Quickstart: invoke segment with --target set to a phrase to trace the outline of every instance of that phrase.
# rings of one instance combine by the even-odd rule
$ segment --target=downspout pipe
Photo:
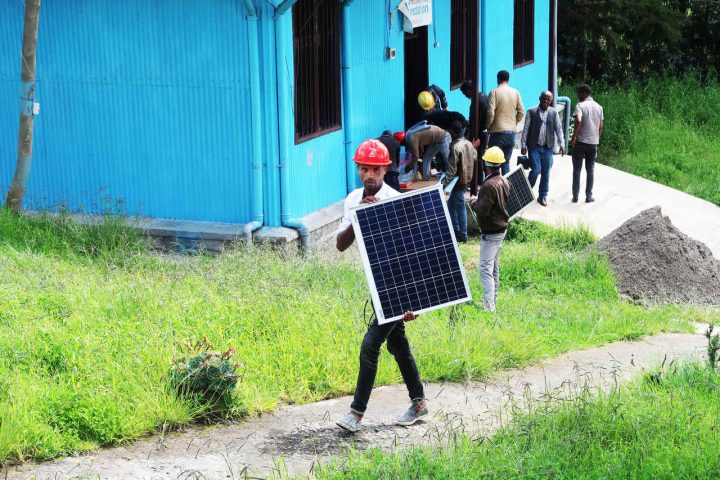
[[[353,158],[354,154],[353,149],[353,124],[352,115],[350,114],[353,97],[352,85],[350,80],[351,66],[350,60],[352,57],[351,52],[350,31],[350,15],[349,10],[352,0],[345,0],[342,4],[343,9],[342,13],[341,50],[341,57],[343,116],[346,169],[346,184],[348,193],[352,192],[356,186],[356,168]]]
[[[569,137],[568,139],[570,121],[571,111],[571,99],[565,96],[557,97],[557,103],[562,103],[565,105],[564,126],[565,143],[564,147],[566,152],[568,151]]]
[[[276,7],[275,12],[276,18],[281,16],[285,14],[296,2],[298,0],[284,0]]]
[[[292,87],[291,78],[286,55],[285,26],[282,21],[284,13],[288,11],[297,0],[285,0],[276,8],[274,20],[275,26],[277,93],[278,100],[279,170],[281,209],[281,225],[298,230],[301,251],[307,250],[309,246],[309,236],[307,226],[298,218],[293,217],[289,209],[290,202],[289,187],[290,183],[289,170],[289,153],[290,149],[289,140],[294,137],[293,124],[294,115],[290,107]]]
[[[480,37],[480,53],[481,79],[480,83],[482,92],[489,92],[486,80],[487,64],[487,56],[486,35],[487,23],[486,18],[487,14],[486,1],[480,1],[480,19],[479,23]]]
[[[252,170],[253,192],[251,200],[252,221],[242,226],[242,236],[249,245],[253,242],[253,232],[262,227],[264,223],[263,201],[264,197],[264,172],[261,145],[262,145],[262,110],[260,88],[260,68],[258,38],[258,19],[256,10],[252,0],[243,0],[247,11],[248,31],[248,51],[250,67],[250,95],[252,131]]]

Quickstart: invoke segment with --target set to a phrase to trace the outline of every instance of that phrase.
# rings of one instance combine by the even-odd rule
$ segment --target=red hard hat
[[[353,160],[359,164],[383,166],[391,164],[389,153],[387,149],[383,143],[374,139],[369,139],[362,142],[356,150]]]
[[[396,140],[402,144],[404,144],[405,138],[406,135],[404,131],[399,131],[395,133],[394,132],[393,136]]]

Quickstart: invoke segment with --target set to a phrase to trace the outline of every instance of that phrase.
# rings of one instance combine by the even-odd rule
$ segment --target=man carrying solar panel
[[[417,316],[412,312],[407,310],[401,320],[380,325],[376,319],[369,326],[362,343],[360,355],[360,365],[354,398],[349,412],[337,421],[337,425],[351,432],[359,431],[375,380],[380,350],[386,340],[389,353],[393,354],[406,384],[412,404],[408,410],[397,419],[399,425],[410,425],[429,412],[422,382],[406,336],[404,322],[414,320]],[[401,194],[384,183],[384,176],[391,162],[388,150],[380,141],[370,139],[361,143],[355,154],[354,160],[357,165],[358,172],[364,186],[350,193],[344,202],[344,215],[337,231],[336,246],[339,251],[343,251],[350,247],[355,240],[355,235],[351,222],[351,207],[397,196]]]
[[[476,215],[481,232],[480,256],[479,267],[481,280],[483,287],[483,305],[485,310],[495,311],[499,286],[499,253],[506,234],[509,217],[505,204],[510,190],[510,184],[500,171],[506,160],[503,151],[496,145],[487,150],[482,158],[485,162],[485,172],[486,176],[479,190],[477,200],[472,204],[472,208]]]

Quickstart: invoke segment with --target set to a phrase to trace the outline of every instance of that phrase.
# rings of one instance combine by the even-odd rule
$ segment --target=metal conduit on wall
[[[264,173],[261,148],[262,140],[261,125],[262,127],[261,112],[260,78],[259,74],[260,68],[258,38],[257,13],[252,0],[243,0],[247,11],[248,31],[248,51],[250,62],[251,113],[252,125],[252,164],[253,192],[251,200],[252,221],[243,225],[242,230],[243,237],[247,243],[252,243],[252,233],[262,227],[264,220],[263,197],[264,197],[263,178]]]
[[[276,8],[274,20],[276,43],[276,62],[278,110],[279,160],[278,166],[279,172],[281,207],[281,225],[295,229],[299,232],[301,249],[307,249],[309,242],[307,226],[298,218],[294,218],[290,212],[289,183],[289,141],[293,134],[293,128],[291,124],[292,116],[287,113],[292,111],[289,107],[291,100],[292,87],[290,73],[287,69],[285,32],[286,23],[283,16],[297,0],[285,0]]]
[[[343,111],[343,123],[345,138],[346,180],[348,193],[352,192],[356,187],[356,168],[353,159],[354,154],[353,149],[353,120],[350,114],[351,106],[351,100],[353,99],[352,86],[350,79],[351,66],[350,62],[351,56],[350,27],[350,20],[349,7],[352,3],[352,0],[345,0],[342,5],[341,58]]]

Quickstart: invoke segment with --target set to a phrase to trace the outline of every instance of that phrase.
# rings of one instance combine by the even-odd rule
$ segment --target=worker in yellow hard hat
[[[503,150],[497,146],[493,146],[486,151],[482,158],[485,162],[485,172],[486,176],[480,188],[477,199],[471,206],[476,215],[481,234],[479,270],[483,289],[483,305],[486,310],[495,311],[499,286],[499,255],[506,233],[509,220],[509,215],[505,206],[510,189],[509,181],[501,174],[501,167],[506,161]]]
[[[418,102],[422,109],[427,112],[443,110],[447,110],[448,106],[446,97],[444,91],[436,85],[432,84],[424,90],[418,94]]]

